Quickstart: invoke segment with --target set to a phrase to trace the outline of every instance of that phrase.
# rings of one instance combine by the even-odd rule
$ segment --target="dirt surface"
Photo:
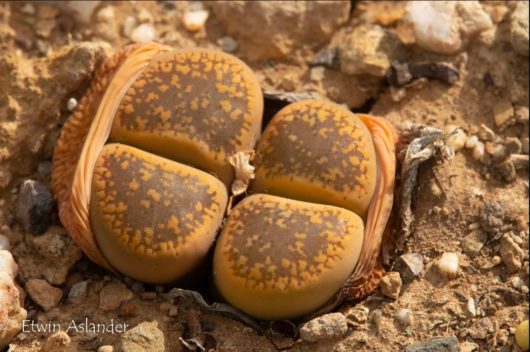
[[[278,2],[266,4],[234,3],[228,6],[218,3],[204,3],[209,18],[198,31],[190,31],[185,19],[190,10],[200,11],[201,3],[124,1],[101,4],[76,14],[67,3],[0,3],[0,234],[9,240],[11,253],[19,266],[16,280],[28,319],[41,323],[60,324],[63,332],[72,321],[127,324],[126,332],[98,333],[68,331],[68,335],[45,332],[20,332],[11,340],[11,351],[95,351],[102,346],[113,345],[115,350],[134,351],[154,350],[185,351],[194,343],[181,340],[198,335],[205,347],[217,346],[218,351],[275,351],[270,339],[239,322],[202,309],[184,299],[168,300],[164,294],[172,287],[150,286],[112,275],[88,261],[64,231],[54,209],[51,226],[44,234],[32,235],[31,226],[17,220],[17,208],[25,180],[32,179],[49,186],[53,148],[65,119],[83,94],[97,65],[117,48],[146,37],[177,48],[192,47],[224,48],[244,60],[256,73],[265,91],[313,92],[353,110],[383,116],[392,122],[400,132],[415,123],[450,131],[459,126],[463,130],[462,141],[472,148],[460,148],[452,161],[431,160],[421,166],[413,199],[414,231],[399,254],[420,253],[424,266],[419,275],[408,279],[400,268],[402,284],[389,274],[382,286],[366,299],[339,307],[347,321],[347,330],[327,340],[312,342],[296,339],[292,351],[402,351],[408,345],[438,337],[456,337],[461,351],[520,351],[514,340],[515,329],[528,315],[529,260],[528,255],[528,58],[513,49],[512,13],[517,10],[517,2],[481,2],[494,25],[471,40],[458,54],[446,55],[424,51],[414,43],[414,33],[404,19],[405,4],[389,2],[319,3]],[[393,59],[411,63],[449,63],[459,71],[454,85],[423,77],[400,87],[390,86],[384,75]],[[346,58],[341,65],[309,66],[321,50],[335,48]],[[456,273],[444,273],[439,258],[446,252],[455,253],[459,263]],[[292,338],[278,335],[272,339],[277,346],[293,345]],[[485,143],[485,151],[473,146],[474,136]],[[367,49],[366,53],[349,53],[354,45]]]

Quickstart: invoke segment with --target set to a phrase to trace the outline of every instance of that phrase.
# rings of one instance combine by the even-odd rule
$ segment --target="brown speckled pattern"
[[[223,53],[198,49],[198,50],[168,53],[153,61],[129,89],[122,101],[114,122],[113,130],[120,129],[157,136],[161,136],[178,139],[183,136],[207,146],[213,160],[222,160],[238,151],[253,148],[260,130],[261,110],[257,101],[257,82],[250,71],[234,58]],[[114,130],[111,136],[115,142],[124,142],[121,137],[115,135]],[[145,150],[150,150],[150,145],[136,145]]]
[[[363,203],[362,209],[367,207],[375,186],[377,162],[371,136],[367,128],[357,117],[347,110],[333,103],[316,101],[302,101],[288,106],[279,112],[267,127],[258,144],[255,163],[257,176],[266,180],[281,176],[289,177],[291,181],[296,182],[294,178],[302,179],[306,182],[341,195],[342,199],[353,198],[355,202]],[[255,192],[269,192],[267,188],[253,188]],[[273,194],[288,196],[275,188]]]
[[[257,287],[265,290],[278,288],[282,289],[297,288],[304,285],[311,278],[318,277],[323,271],[333,269],[333,263],[349,254],[344,252],[344,243],[349,241],[352,236],[362,236],[363,229],[351,221],[351,215],[345,216],[349,212],[341,208],[320,206],[309,203],[292,201],[284,198],[261,195],[255,195],[242,201],[231,213],[223,230],[219,245],[223,249],[222,254],[228,262],[234,276],[246,279],[246,285]]]
[[[177,255],[188,240],[194,236],[198,228],[218,217],[217,213],[225,211],[219,200],[219,183],[213,185],[206,182],[204,176],[199,175],[191,169],[183,165],[179,168],[177,163],[168,160],[160,162],[147,159],[144,152],[136,153],[134,149],[117,144],[113,144],[105,147],[97,162],[93,182],[93,192],[95,196],[92,200],[103,213],[103,218],[112,229],[113,233],[127,246],[140,253],[148,255],[162,253]],[[213,224],[214,232],[218,224]]]

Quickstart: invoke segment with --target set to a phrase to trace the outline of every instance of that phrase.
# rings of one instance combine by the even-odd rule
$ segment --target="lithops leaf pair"
[[[381,277],[382,269],[377,263],[383,232],[392,207],[395,166],[395,132],[388,122],[380,118],[354,114],[333,103],[307,100],[289,105],[275,115],[262,135],[256,150],[256,175],[251,187],[252,195],[241,202],[232,210],[222,230],[215,250],[214,261],[215,282],[221,293],[231,304],[256,317],[264,319],[291,319],[332,308],[344,298],[358,298],[372,291]]]
[[[235,57],[220,52],[202,49],[176,50],[156,43],[126,47],[107,60],[97,71],[87,93],[71,118],[66,122],[55,150],[52,183],[58,202],[60,218],[72,236],[91,259],[106,268],[119,271],[141,281],[153,283],[167,283],[185,276],[201,263],[212,245],[225,213],[228,199],[228,186],[233,182],[234,172],[228,160],[231,155],[253,148],[261,130],[263,100],[259,83],[251,70]]]
[[[260,138],[263,99],[257,79],[244,63],[224,53],[201,49],[175,50],[152,43],[127,47],[108,59],[96,73],[93,81],[73,116],[66,122],[55,150],[52,183],[58,201],[60,218],[72,236],[95,263],[142,281],[152,283],[169,283],[188,275],[203,262],[220,231],[214,250],[213,275],[218,291],[229,303],[255,317],[263,319],[291,319],[330,309],[343,299],[363,296],[374,289],[383,272],[378,261],[382,236],[392,205],[395,164],[395,132],[385,119],[355,114],[333,103],[308,100],[288,105],[274,117]],[[250,196],[242,199],[225,217],[231,195],[241,193],[251,177]],[[259,138],[254,166],[245,165]]]

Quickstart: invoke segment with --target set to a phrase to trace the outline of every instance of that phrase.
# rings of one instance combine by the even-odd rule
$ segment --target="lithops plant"
[[[383,273],[380,257],[380,247],[384,230],[392,207],[395,169],[396,165],[395,148],[397,137],[391,125],[385,119],[363,115],[355,115],[338,105],[328,102],[306,100],[289,105],[275,115],[265,130],[256,149],[255,178],[250,188],[255,194],[243,200],[230,213],[222,230],[214,252],[214,279],[219,291],[228,302],[251,315],[263,319],[291,319],[329,310],[345,299],[352,299],[366,295],[376,287]]]
[[[163,283],[174,281],[189,273],[203,260],[214,240],[227,206],[228,188],[234,179],[234,171],[228,160],[234,155],[253,148],[261,129],[263,100],[258,81],[251,70],[237,58],[221,52],[203,49],[176,50],[159,44],[150,43],[125,47],[106,61],[97,71],[86,94],[73,114],[65,124],[55,150],[52,183],[58,204],[61,221],[86,254],[95,262],[111,270],[119,271],[144,282]]]

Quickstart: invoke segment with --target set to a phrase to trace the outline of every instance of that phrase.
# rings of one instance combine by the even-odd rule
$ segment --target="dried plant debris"
[[[237,196],[245,193],[249,185],[250,181],[255,178],[254,170],[255,168],[250,163],[254,156],[254,150],[248,151],[241,151],[229,157],[229,163],[234,167],[235,175],[235,179],[231,185],[231,189],[232,195]]]
[[[222,303],[218,303],[208,304],[204,299],[201,294],[195,291],[190,290],[186,290],[178,288],[171,289],[166,295],[168,299],[182,298],[193,301],[199,305],[199,306],[207,311],[211,312],[215,312],[232,318],[238,320],[254,329],[259,332],[263,332],[262,328],[254,319],[230,305]]]
[[[285,103],[285,104],[292,103],[308,99],[321,100],[323,99],[318,93],[312,92],[286,92],[272,91],[264,90],[263,95],[265,100],[279,101]]]
[[[397,251],[401,250],[404,244],[412,233],[414,224],[414,215],[411,208],[412,204],[413,194],[417,184],[417,179],[419,167],[422,163],[434,157],[444,160],[452,160],[454,156],[454,149],[446,144],[446,140],[452,134],[446,135],[440,130],[435,128],[418,125],[413,125],[401,133],[400,138],[402,145],[399,155],[399,162],[401,166],[401,181],[397,196],[399,204],[398,218],[401,223],[399,227],[400,231],[399,235],[395,243]]]
[[[178,288],[174,288],[166,294],[166,299],[171,300],[177,298],[181,298],[192,301],[197,304],[203,309],[209,312],[217,313],[239,321],[255,330],[258,333],[266,336],[277,350],[288,350],[294,346],[294,340],[298,335],[298,329],[294,323],[287,321],[272,321],[268,323],[260,323],[241,311],[228,304],[218,303],[208,304],[201,294],[192,290],[186,290]],[[206,344],[208,337],[200,335],[206,335],[199,331],[195,324],[191,324],[195,326],[192,330],[190,335],[199,335],[188,339],[182,338],[178,340],[191,351],[208,351],[202,343]]]
[[[449,85],[453,85],[459,78],[459,70],[450,64],[441,62],[434,62],[417,64],[397,61],[393,61],[387,73],[386,77],[389,84],[394,87],[400,87],[408,84],[417,79],[422,78],[434,79]]]

